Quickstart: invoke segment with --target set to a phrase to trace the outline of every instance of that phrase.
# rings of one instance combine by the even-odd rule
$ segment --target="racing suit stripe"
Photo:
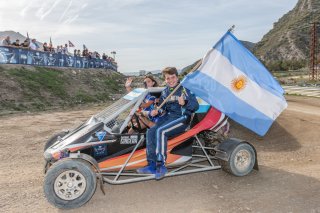
[[[165,149],[167,145],[167,141],[165,135],[167,133],[175,129],[176,128],[181,126],[185,124],[183,123],[186,119],[186,117],[184,116],[180,117],[180,118],[173,120],[157,129],[156,134],[156,143],[157,141],[156,149],[156,153],[157,159],[159,154],[161,155],[161,161],[165,161],[166,156]]]

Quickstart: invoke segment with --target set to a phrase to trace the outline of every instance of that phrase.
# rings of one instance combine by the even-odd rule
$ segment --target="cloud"
[[[20,16],[24,17],[26,13],[30,8],[32,4],[32,2],[30,2],[25,6],[24,6],[22,10],[20,12]]]
[[[37,10],[36,15],[36,16],[40,18],[40,20],[42,20],[53,11],[53,9],[62,1],[60,0],[55,0],[52,6],[50,3],[49,1],[49,3],[44,1],[42,4],[42,6]],[[48,8],[49,5],[49,10]]]
[[[72,4],[73,1],[71,0],[70,1],[67,7],[64,11],[59,20],[60,23],[70,8]]]
[[[103,52],[117,51],[117,59],[122,71],[133,71],[139,69],[159,69],[166,65],[183,66],[191,63],[202,56],[225,32],[232,24],[236,25],[235,34],[239,39],[256,42],[264,35],[281,16],[294,7],[298,0],[280,0],[276,2],[265,0],[258,1],[252,0],[236,0],[232,1],[216,0],[177,0],[173,1],[165,0],[65,0],[9,0],[4,4],[0,4],[0,19],[1,23],[0,30],[13,30],[21,32],[29,32],[30,36],[35,37],[40,41],[48,41],[51,35],[55,45],[64,44],[68,39],[80,47],[84,43],[91,49]]]

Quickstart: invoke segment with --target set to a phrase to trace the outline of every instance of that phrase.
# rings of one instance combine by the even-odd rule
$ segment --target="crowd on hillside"
[[[41,51],[53,53],[60,53],[70,55],[77,57],[86,57],[89,59],[103,59],[111,62],[116,64],[114,58],[110,57],[104,53],[103,52],[102,56],[96,51],[90,51],[85,47],[87,46],[83,45],[83,52],[79,49],[74,49],[74,50],[73,54],[69,52],[69,47],[73,47],[75,46],[69,41],[69,46],[68,45],[68,44],[63,45],[59,45],[55,48],[53,47],[52,42],[48,42],[50,43],[45,42],[43,44],[41,48],[34,37],[33,39],[26,38],[21,44],[18,38],[15,42],[11,42],[10,37],[11,36],[6,36],[1,42],[1,46],[8,46],[12,47],[28,49],[37,51]]]

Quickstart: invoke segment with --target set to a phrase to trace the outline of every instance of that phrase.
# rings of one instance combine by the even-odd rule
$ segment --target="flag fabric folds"
[[[69,45],[69,47],[75,47],[73,43],[70,41],[68,41]]]
[[[208,53],[204,57],[201,65],[198,70],[187,75],[181,84],[190,90],[197,96],[201,98],[237,122],[253,131],[261,136],[265,135],[273,122],[287,106],[286,100],[283,95],[284,91],[279,84],[270,73],[254,55],[242,45],[240,42],[229,30]]]

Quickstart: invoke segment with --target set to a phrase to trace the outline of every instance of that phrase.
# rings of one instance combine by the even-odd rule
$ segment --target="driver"
[[[138,121],[141,129],[149,128],[153,126],[158,121],[159,117],[160,116],[151,116],[150,114],[153,109],[154,109],[154,105],[156,101],[156,97],[152,95],[149,92],[145,98],[140,106],[140,113],[136,113],[138,114],[138,118],[136,117],[132,118],[133,124],[131,127],[128,131],[129,135],[130,134],[134,133],[138,126]],[[155,87],[159,86],[156,80],[150,75],[146,75],[143,82],[145,87],[146,88]],[[130,92],[132,91],[131,84],[133,80],[130,76],[126,81],[125,86],[127,91]],[[139,121],[135,120],[139,118]]]
[[[137,172],[141,174],[155,174],[156,179],[160,179],[167,173],[167,169],[165,165],[166,159],[167,143],[168,137],[182,133],[186,129],[190,122],[192,113],[194,113],[199,107],[196,97],[187,89],[186,89],[181,86],[164,105],[161,109],[155,109],[150,112],[151,116],[155,116],[162,114],[158,122],[154,126],[147,130],[147,134],[146,138],[147,142],[147,156],[148,166],[138,169]],[[160,98],[160,105],[178,85],[179,81],[177,69],[174,67],[167,67],[162,72],[164,78],[167,85],[165,89],[162,92]]]

